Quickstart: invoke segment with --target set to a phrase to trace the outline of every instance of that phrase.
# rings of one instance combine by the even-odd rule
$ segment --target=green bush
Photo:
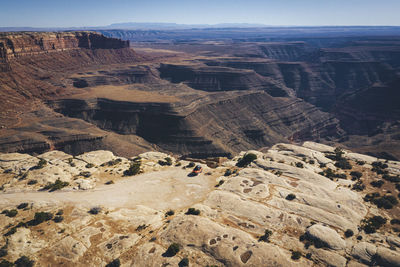
[[[184,214],[189,215],[198,215],[200,214],[200,210],[193,208],[189,208],[187,212]]]
[[[247,154],[240,159],[238,161],[236,165],[236,166],[241,167],[246,167],[252,162],[257,159],[257,156],[255,154],[249,153]]]
[[[399,183],[400,181],[400,177],[398,176],[392,176],[387,174],[383,174],[382,177],[385,180],[390,181],[388,182]]]
[[[180,245],[178,243],[174,243],[170,245],[165,253],[165,256],[170,257],[172,257],[176,255],[180,250]]]
[[[132,176],[140,173],[140,170],[141,162],[132,162],[129,168],[129,169],[124,171],[124,176]]]
[[[271,231],[267,229],[266,229],[264,233],[264,235],[260,236],[258,240],[259,242],[263,241],[264,242],[269,242],[269,239],[272,234],[272,231]]]
[[[335,163],[336,168],[337,167],[343,169],[352,169],[352,167],[350,163],[347,159],[343,158],[339,160]]]
[[[352,190],[359,191],[359,192],[364,190],[366,187],[362,182],[363,181],[358,181],[352,186]]]

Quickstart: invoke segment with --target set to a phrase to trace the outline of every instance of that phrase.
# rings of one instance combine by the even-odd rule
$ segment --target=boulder
[[[346,245],[345,241],[344,241],[336,231],[328,227],[318,224],[316,224],[309,227],[306,232],[309,237],[315,240],[318,240],[322,242],[329,248],[335,250],[340,250],[345,249]]]
[[[396,267],[400,266],[400,253],[397,252],[387,248],[382,247],[378,247],[376,252],[376,256],[375,258],[377,263],[382,266],[389,267]]]
[[[116,158],[112,152],[103,150],[97,150],[99,151],[94,151],[85,153],[76,157],[76,158],[84,161],[98,166],[109,161],[116,159]]]
[[[363,263],[367,264],[371,263],[372,259],[376,253],[377,249],[375,245],[365,242],[362,242],[355,244],[353,248],[351,253],[353,257],[359,260]]]

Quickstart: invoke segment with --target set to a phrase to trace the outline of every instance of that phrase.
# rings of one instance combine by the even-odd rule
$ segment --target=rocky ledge
[[[130,159],[117,157],[108,151],[93,151],[74,157],[59,151],[52,151],[36,156],[14,153],[0,155],[0,207],[2,211],[0,218],[0,256],[4,263],[19,261],[34,261],[37,266],[58,265],[75,265],[120,266],[167,266],[275,266],[400,266],[399,209],[398,201],[400,162],[383,160],[312,142],[306,142],[301,146],[290,144],[277,144],[267,150],[242,152],[232,159],[214,159],[213,163],[202,161],[197,163],[176,159],[170,155],[157,152],[147,152]],[[204,169],[198,176],[189,174],[196,163]]]

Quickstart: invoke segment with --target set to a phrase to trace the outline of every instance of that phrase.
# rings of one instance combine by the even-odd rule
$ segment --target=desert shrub
[[[61,209],[57,211],[56,215],[63,215],[64,213],[62,209]]]
[[[62,189],[64,187],[68,186],[69,184],[68,182],[60,181],[62,180],[58,179],[53,183],[49,183],[42,189],[47,190],[49,190],[51,192]]]
[[[200,210],[193,208],[189,208],[185,214],[188,215],[198,215],[200,214]]]
[[[388,182],[399,183],[400,181],[400,177],[398,176],[394,176],[387,174],[383,174],[382,177],[385,180],[390,181]]]
[[[53,214],[49,212],[36,212],[34,216],[34,219],[27,223],[30,225],[37,225],[46,221],[48,221],[52,219],[53,218]]]
[[[33,267],[34,265],[34,261],[29,259],[27,256],[23,256],[21,257],[14,262],[15,266],[18,267]]]
[[[217,187],[218,187],[222,185],[222,183],[223,185],[225,181],[224,180],[220,180],[217,185],[214,186]]]
[[[195,163],[194,162],[190,162],[187,166],[189,168],[191,168],[195,166]]]
[[[291,193],[287,195],[285,199],[290,201],[295,199],[296,197],[296,195],[292,193]]]
[[[373,198],[372,203],[376,204],[378,208],[391,209],[393,208],[393,206],[398,204],[398,200],[393,196],[391,195],[387,195],[379,198],[374,199]]]
[[[4,214],[8,217],[15,217],[18,213],[19,212],[15,209],[11,209],[13,210],[4,210],[3,209],[2,214]]]
[[[301,258],[302,254],[300,251],[292,251],[291,259],[294,260],[299,260]]]
[[[224,176],[230,176],[232,173],[231,169],[227,169],[224,174]]]
[[[304,166],[302,162],[297,162],[296,161],[295,166],[299,168],[304,168]]]
[[[14,265],[13,263],[8,261],[4,259],[0,262],[0,267],[13,267]]]
[[[90,214],[95,215],[101,212],[101,208],[99,207],[94,207],[90,209],[89,212]]]
[[[39,161],[36,166],[35,166],[30,169],[41,169],[45,167],[47,165],[47,161],[44,159],[39,159]]]
[[[124,176],[132,176],[140,173],[140,170],[141,162],[139,161],[135,162],[132,162],[129,168],[129,169],[124,171]]]
[[[27,203],[22,203],[18,205],[17,208],[18,209],[23,209],[27,207],[28,207],[29,204]]]
[[[178,263],[178,267],[185,267],[189,266],[189,259],[185,257],[186,258],[184,258]]]
[[[331,179],[333,179],[336,175],[334,171],[330,168],[329,168],[325,170],[319,173],[319,174]]]
[[[30,180],[26,183],[29,185],[33,185],[38,183],[38,181],[34,179]]]
[[[13,227],[3,235],[5,236],[5,237],[13,235],[15,232],[16,234],[17,228],[18,227]]]
[[[339,179],[347,179],[347,178],[346,174],[342,173],[340,174],[336,174],[336,176],[335,177]]]
[[[272,231],[267,229],[266,229],[264,233],[264,235],[260,236],[258,240],[259,242],[261,241],[265,242],[269,242],[269,239],[272,234]]]
[[[92,175],[91,172],[87,171],[83,171],[79,173],[79,176],[83,176],[84,178],[88,178]]]
[[[3,257],[7,255],[8,253],[7,248],[6,250],[6,246],[5,246],[1,248],[0,249],[0,257]]]
[[[95,167],[95,165],[91,163],[87,163],[85,167],[87,168],[91,168]]]
[[[343,169],[352,169],[352,167],[350,163],[347,159],[343,158],[342,158],[336,162],[335,165],[337,167]]]
[[[356,163],[357,165],[361,166],[365,165],[366,162],[365,161],[361,161],[357,160]]]
[[[349,174],[355,179],[360,179],[362,177],[362,173],[357,171],[353,171]]]
[[[144,224],[140,225],[136,228],[136,231],[141,231],[147,228],[148,226]]]
[[[308,163],[313,165],[314,163],[315,165],[315,160],[311,159],[310,159]]]
[[[120,265],[120,261],[117,257],[117,259],[115,259],[106,265],[106,267],[119,267]]]
[[[22,173],[19,174],[17,178],[20,180],[24,180],[28,177],[29,171]]]
[[[277,176],[281,176],[283,174],[282,171],[276,171],[275,174]]]
[[[359,191],[359,192],[364,190],[366,186],[361,182],[363,181],[358,181],[352,186],[352,190]]]
[[[64,220],[63,216],[59,215],[57,216],[55,216],[53,220],[54,220],[55,223],[59,223],[63,221]]]
[[[386,223],[387,219],[380,216],[374,216],[367,219],[363,219],[361,222],[361,227],[364,231],[365,233],[369,234],[374,233],[381,227]]]
[[[180,162],[178,162],[174,165],[177,167],[181,166],[183,164]]]
[[[345,237],[348,238],[354,235],[354,233],[351,229],[347,229],[344,234],[345,234]]]
[[[169,257],[173,257],[174,256],[178,253],[180,249],[180,245],[178,243],[174,243],[170,245],[165,253],[165,256]]]
[[[362,236],[360,234],[358,237],[357,235],[357,240],[362,240]]]
[[[118,158],[116,159],[114,159],[100,165],[103,167],[104,166],[110,166],[110,167],[118,164],[118,163],[122,162],[122,159]]]
[[[321,163],[319,164],[320,168],[325,168],[326,167],[326,163]]]
[[[384,183],[384,181],[382,180],[376,180],[378,181],[373,181],[370,183],[373,187],[380,188]]]
[[[249,153],[247,154],[240,159],[238,161],[236,165],[236,166],[241,167],[246,167],[252,162],[257,159],[257,156],[255,154]]]
[[[105,184],[108,185],[114,184],[114,181],[112,180],[107,181]]]
[[[400,220],[398,219],[393,219],[389,222],[393,225],[396,224],[400,224]]]
[[[166,157],[166,159],[165,157],[163,162],[163,160],[159,160],[158,163],[159,165],[164,166],[171,166],[172,164],[172,159],[170,157]]]
[[[115,259],[106,265],[105,267],[119,267],[121,264],[119,259],[117,259],[119,258]]]
[[[172,216],[175,214],[173,210],[170,210],[166,212],[165,217]]]
[[[71,167],[75,167],[77,165],[73,162],[73,158],[70,158],[69,157],[68,162]]]

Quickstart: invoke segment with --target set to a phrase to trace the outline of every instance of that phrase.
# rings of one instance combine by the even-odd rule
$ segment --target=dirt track
[[[111,185],[102,185],[92,190],[82,191],[69,191],[43,192],[34,191],[30,192],[4,193],[0,194],[0,207],[23,202],[38,203],[50,203],[77,204],[90,207],[99,205],[109,207],[129,207],[133,208],[138,205],[142,205],[159,210],[183,208],[200,201],[210,192],[215,184],[215,178],[201,174],[195,177],[187,177],[188,171],[177,169],[148,173],[139,175],[119,181]]]

